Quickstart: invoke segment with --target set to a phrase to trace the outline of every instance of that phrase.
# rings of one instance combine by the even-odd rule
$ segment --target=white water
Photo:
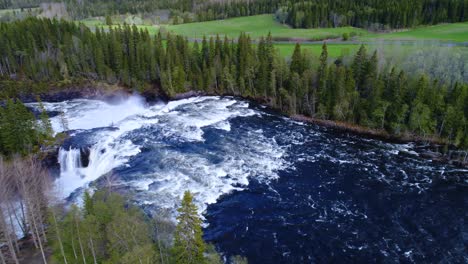
[[[56,185],[63,198],[69,197],[73,192],[81,188],[85,188],[102,176],[112,174],[114,169],[129,166],[129,161],[140,153],[142,147],[153,149],[154,155],[146,153],[145,162],[140,166],[148,168],[143,172],[139,171],[140,167],[136,166],[135,171],[126,175],[126,181],[115,183],[127,186],[137,192],[137,199],[140,203],[154,205],[160,208],[174,209],[185,191],[189,190],[195,193],[195,198],[201,212],[205,209],[207,204],[215,202],[220,196],[249,184],[249,176],[258,175],[266,180],[277,177],[276,171],[284,168],[283,153],[274,140],[266,138],[261,130],[255,131],[248,131],[244,137],[226,142],[216,151],[200,153],[192,152],[186,153],[168,145],[166,140],[194,144],[205,144],[203,128],[210,127],[226,131],[231,131],[230,119],[241,116],[245,117],[260,114],[249,108],[247,103],[228,98],[210,97],[191,98],[148,107],[139,96],[133,96],[113,104],[100,101],[83,99],[57,103],[43,103],[47,110],[64,112],[70,130],[77,130],[72,135],[78,134],[82,131],[88,131],[92,145],[90,149],[89,164],[86,168],[82,164],[79,149],[60,149],[59,156],[61,175],[56,181]],[[51,119],[55,133],[63,130],[61,117],[57,116]],[[224,153],[219,162],[214,162],[207,157]],[[144,133],[138,131],[147,128]]]

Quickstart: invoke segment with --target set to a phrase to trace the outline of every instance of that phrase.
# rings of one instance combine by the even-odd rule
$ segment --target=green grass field
[[[327,45],[329,56],[335,58],[336,58],[342,55],[347,55],[352,54],[359,49],[360,45],[356,44],[329,44]],[[296,44],[275,44],[275,48],[279,50],[280,54],[286,57],[292,56]],[[312,54],[316,56],[320,55],[322,51],[322,44],[303,44],[301,46],[302,50],[306,50]]]
[[[345,32],[349,33],[354,32],[357,34],[366,34],[365,30],[351,27],[316,29],[294,29],[279,23],[274,20],[273,15],[258,15],[256,16],[242,17],[216,21],[212,21],[177,25],[171,25],[166,27],[167,31],[172,33],[186,36],[190,38],[202,38],[204,35],[209,36],[214,36],[218,34],[222,36],[226,35],[231,38],[238,37],[240,33],[244,32],[248,34],[253,38],[259,38],[268,35],[269,31],[274,38],[283,39],[288,38],[306,40],[321,40],[329,38],[340,38]]]

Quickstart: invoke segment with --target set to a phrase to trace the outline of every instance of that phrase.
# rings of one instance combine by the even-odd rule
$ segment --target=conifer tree
[[[108,26],[112,26],[113,24],[111,16],[107,15],[105,18],[106,22],[107,27]]]
[[[327,65],[328,57],[328,50],[327,45],[325,42],[322,47],[322,50],[319,61],[320,62],[317,74],[318,82],[318,88],[317,88],[319,95],[319,101],[323,106],[325,103],[327,94],[326,87],[328,76],[328,63]]]
[[[291,72],[295,72],[299,74],[302,74],[303,68],[303,59],[301,51],[301,47],[299,43],[296,43],[295,47],[291,60],[290,68]]]
[[[186,191],[183,196],[182,203],[179,209],[177,218],[178,222],[174,238],[173,257],[175,264],[201,264],[206,263],[204,253],[206,246],[202,238],[201,220],[198,215],[196,206],[193,202],[193,195],[188,191]]]

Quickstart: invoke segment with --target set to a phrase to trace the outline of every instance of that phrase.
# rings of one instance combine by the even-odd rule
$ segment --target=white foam
[[[195,194],[195,199],[200,211],[203,212],[208,204],[216,202],[221,195],[237,190],[249,184],[249,177],[257,176],[262,181],[268,181],[277,178],[276,171],[283,169],[286,165],[283,159],[284,151],[271,139],[265,137],[262,130],[249,131],[241,138],[226,142],[212,153],[185,153],[174,148],[164,148],[164,144],[158,141],[157,137],[174,138],[189,142],[205,142],[203,128],[210,127],[226,131],[231,131],[230,119],[237,117],[248,117],[259,113],[249,108],[249,104],[232,98],[210,97],[197,97],[151,106],[146,106],[141,98],[135,96],[116,104],[110,104],[99,101],[82,99],[59,103],[44,103],[47,110],[63,111],[71,129],[82,130],[111,126],[115,128],[114,130],[99,130],[92,133],[96,143],[91,147],[88,167],[82,167],[78,149],[60,149],[60,157],[62,169],[61,174],[56,183],[64,198],[80,187],[84,187],[116,168],[127,164],[129,160],[140,152],[140,147],[129,140],[127,135],[145,126],[155,126],[151,131],[157,131],[156,135],[148,134],[141,135],[142,145],[156,144],[162,158],[157,163],[167,165],[162,168],[155,166],[152,171],[143,175],[131,175],[127,184],[139,192],[137,200],[146,205],[153,204],[161,208],[174,209],[185,191],[189,190]],[[52,118],[55,131],[61,131],[60,116]],[[218,162],[210,161],[210,156],[222,154]]]

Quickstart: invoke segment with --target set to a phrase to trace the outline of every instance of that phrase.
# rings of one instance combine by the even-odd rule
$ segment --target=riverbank
[[[468,151],[461,150],[450,144],[445,140],[437,137],[421,137],[417,135],[405,133],[400,135],[391,134],[384,130],[369,128],[349,123],[329,120],[325,120],[309,117],[302,115],[290,115],[292,119],[297,121],[310,123],[329,128],[346,133],[362,136],[368,138],[376,139],[388,142],[401,144],[410,143],[414,143],[414,152],[407,152],[404,154],[412,155],[427,159],[436,162],[442,162],[463,167],[468,167]]]

